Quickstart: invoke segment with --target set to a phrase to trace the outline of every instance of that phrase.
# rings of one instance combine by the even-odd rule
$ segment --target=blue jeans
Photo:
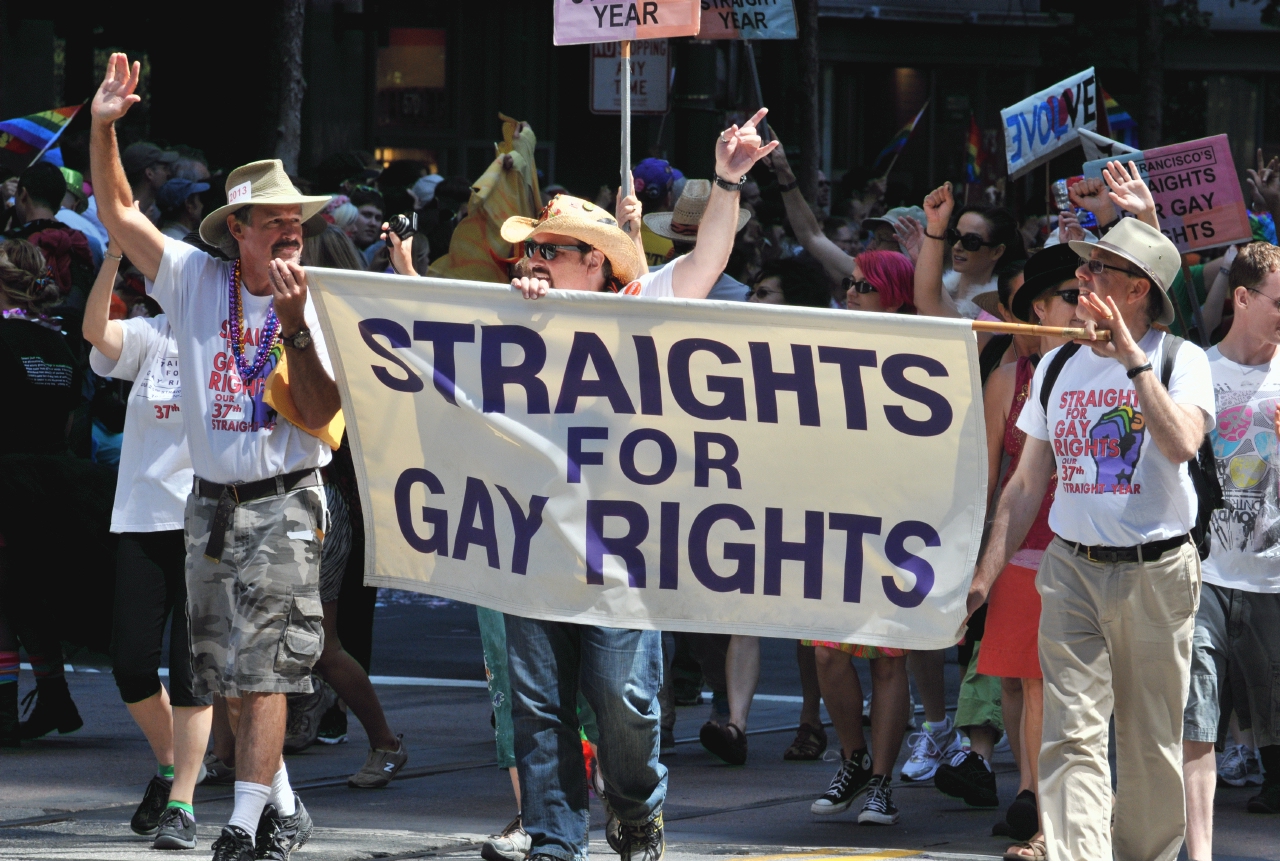
[[[532,838],[532,852],[550,855],[563,861],[581,861],[587,857],[589,816],[588,792],[576,704],[580,690],[596,715],[600,733],[599,762],[605,786],[606,803],[622,823],[644,824],[660,812],[666,794],[667,770],[659,761],[660,736],[658,695],[662,680],[661,632],[628,630],[543,621],[508,615],[506,625],[517,765],[523,802],[523,826]]]

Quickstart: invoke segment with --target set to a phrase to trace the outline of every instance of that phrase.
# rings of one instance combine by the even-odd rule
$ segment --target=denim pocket
[[[318,659],[323,647],[323,611],[319,597],[312,595],[294,595],[287,624],[279,642],[274,668],[279,672],[309,671]]]

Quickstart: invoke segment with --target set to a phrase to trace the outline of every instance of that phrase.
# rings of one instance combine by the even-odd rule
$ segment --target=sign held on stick
[[[667,38],[698,35],[700,21],[699,0],[555,0],[554,15],[554,45],[562,45]]]

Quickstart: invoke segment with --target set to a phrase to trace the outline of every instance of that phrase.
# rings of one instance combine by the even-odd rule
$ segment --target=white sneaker
[[[943,726],[934,727],[925,721],[922,731],[912,734],[907,740],[913,751],[901,770],[900,778],[905,782],[920,782],[932,779],[940,763],[953,756],[961,749],[961,738],[949,719]]]
[[[1224,784],[1236,787],[1251,785],[1261,785],[1263,781],[1260,760],[1257,753],[1245,745],[1228,745],[1218,763],[1218,778]]]

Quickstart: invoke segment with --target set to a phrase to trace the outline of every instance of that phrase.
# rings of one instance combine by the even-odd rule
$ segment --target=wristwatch
[[[748,174],[744,174],[735,182],[723,179],[718,174],[714,174],[714,184],[726,191],[733,192],[740,192],[748,178]]]
[[[313,342],[309,329],[305,326],[291,336],[286,337],[282,337],[282,342],[287,345],[297,350],[303,350],[311,346]]]

